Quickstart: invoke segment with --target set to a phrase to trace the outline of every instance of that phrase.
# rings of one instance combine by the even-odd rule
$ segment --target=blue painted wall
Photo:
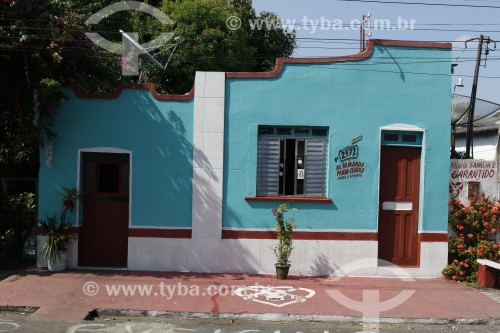
[[[61,199],[54,194],[61,191],[61,186],[77,188],[77,179],[78,149],[94,147],[112,147],[132,151],[132,226],[148,226],[191,227],[192,168],[193,150],[193,100],[185,101],[158,101],[145,89],[125,89],[117,99],[83,99],[76,97],[71,89],[63,89],[63,94],[69,98],[60,108],[55,129],[57,136],[53,143],[52,168],[45,166],[45,152],[41,150],[41,165],[39,187],[39,216],[44,217],[46,213],[59,212]]]
[[[335,203],[293,203],[300,210],[295,213],[298,229],[348,229],[377,230],[380,138],[380,127],[397,123],[405,123],[425,129],[425,144],[423,152],[424,201],[419,203],[424,206],[423,217],[420,221],[420,230],[447,231],[447,210],[450,134],[450,98],[451,84],[450,69],[451,49],[439,49],[376,46],[371,56],[365,60],[323,64],[287,64],[277,78],[231,79],[226,81],[224,190],[223,209],[223,228],[274,228],[275,224],[270,209],[279,205],[279,202],[245,201],[244,196],[256,196],[257,125],[329,126],[329,138],[328,197],[332,198]],[[350,144],[351,139],[363,134],[363,140],[359,142],[359,161],[365,162],[365,171],[362,178],[337,180],[334,158],[339,150]]]

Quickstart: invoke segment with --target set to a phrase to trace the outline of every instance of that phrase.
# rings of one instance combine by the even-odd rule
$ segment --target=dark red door
[[[79,266],[127,267],[129,208],[129,154],[93,153],[83,153],[83,173],[81,191],[82,196],[81,200],[83,208],[82,221],[80,230],[79,247]]]
[[[382,146],[380,188],[379,229],[379,244],[378,249],[380,258],[391,262],[397,265],[414,266],[418,264],[418,222],[421,148],[408,147]]]

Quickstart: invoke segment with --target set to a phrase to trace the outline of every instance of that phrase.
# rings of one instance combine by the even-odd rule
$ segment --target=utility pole
[[[470,103],[469,108],[469,112],[467,132],[466,139],[466,158],[468,159],[473,157],[473,152],[471,155],[471,151],[473,136],[473,121],[475,105],[475,101],[477,92],[477,86],[478,82],[479,70],[481,60],[482,52],[482,47],[484,39],[484,36],[481,34],[479,39],[477,57],[474,78],[472,88]],[[468,40],[465,44],[467,45]]]
[[[473,158],[473,134],[474,118],[475,106],[477,91],[479,72],[479,68],[481,63],[481,59],[483,51],[483,42],[484,44],[486,59],[490,51],[496,50],[496,42],[491,40],[489,37],[485,37],[481,34],[479,38],[470,39],[465,42],[465,48],[467,48],[467,43],[475,40],[479,40],[475,72],[470,101],[468,123],[466,139],[466,158]],[[492,41],[494,44],[494,48],[490,50],[489,45]]]
[[[367,12],[369,13],[365,16],[364,14],[362,17],[362,19],[360,23],[360,52],[364,51],[366,43],[365,24],[366,22],[371,23],[370,22],[371,12]],[[369,38],[371,35],[371,30],[368,35]],[[371,26],[371,25],[372,24],[369,24],[369,30]]]

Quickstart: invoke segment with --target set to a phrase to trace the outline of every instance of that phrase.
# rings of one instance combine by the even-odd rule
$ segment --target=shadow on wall
[[[387,53],[387,54],[397,67],[399,71],[400,77],[402,81],[405,81],[406,78],[403,70],[397,61],[386,47],[380,47],[380,51],[382,54]]]
[[[133,150],[133,172],[132,176],[133,200],[133,214],[132,223],[136,226],[160,226],[187,227],[191,226],[192,161],[192,155],[193,147],[184,123],[182,112],[166,108],[161,110],[159,104],[154,102],[148,91],[134,91],[137,97],[131,99],[134,110],[130,113],[131,117],[127,119],[123,130],[124,140]]]
[[[325,254],[319,253],[318,253],[316,257],[317,258],[314,258],[311,264],[310,270],[310,274],[315,275],[330,276],[334,276],[336,272],[338,272],[339,268],[330,262],[328,258]]]
[[[201,221],[204,225],[195,227],[201,227],[203,238],[186,240],[184,248],[164,254],[169,263],[179,262],[179,258],[172,257],[182,255],[186,262],[183,269],[200,272],[231,272],[256,271],[255,267],[258,263],[259,253],[254,254],[244,245],[237,241],[221,243],[220,234],[211,235],[209,230],[220,230],[220,226],[210,225],[221,223],[222,194],[214,191],[222,181],[222,169],[214,168],[201,148],[194,147],[190,139],[193,135],[192,131],[186,128],[187,124],[182,113],[166,108],[162,110],[158,103],[151,99],[148,92],[144,92],[142,96],[133,99],[139,115],[148,115],[148,117],[136,116],[131,125],[143,131],[129,131],[135,134],[132,140],[145,140],[148,144],[144,145],[144,149],[133,156],[135,165],[138,159],[144,158],[147,172],[142,175],[136,175],[136,168],[134,167],[133,189],[135,193],[139,185],[141,190],[134,194],[134,217],[138,208],[143,211],[136,215],[145,216],[140,223],[147,226],[153,221],[159,226],[193,227],[192,220]],[[202,175],[193,176],[193,163],[196,171]],[[193,177],[198,182],[193,192]],[[193,206],[193,199],[202,204]]]

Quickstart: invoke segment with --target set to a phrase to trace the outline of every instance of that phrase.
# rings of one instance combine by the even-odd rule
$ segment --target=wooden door
[[[379,226],[378,235],[379,241],[378,250],[380,258],[401,266],[418,266],[418,224],[421,148],[411,147],[382,146],[380,187]]]
[[[129,208],[129,154],[93,153],[83,153],[83,161],[82,165],[83,175],[81,182],[81,203],[83,207],[82,221],[80,229],[78,260],[80,266],[127,267]]]

